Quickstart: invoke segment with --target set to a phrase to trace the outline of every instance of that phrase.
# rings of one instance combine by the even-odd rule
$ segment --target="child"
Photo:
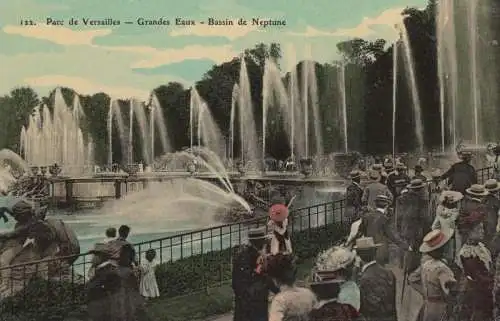
[[[141,268],[141,272],[140,291],[142,296],[146,298],[155,298],[160,296],[157,281],[155,275],[154,266],[153,262],[156,256],[156,253],[154,249],[147,250],[145,255],[146,261]]]

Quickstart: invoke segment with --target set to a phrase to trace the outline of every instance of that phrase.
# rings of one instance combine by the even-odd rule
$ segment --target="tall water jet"
[[[151,164],[153,159],[149,159],[151,154],[150,151],[150,143],[148,127],[148,123],[146,119],[145,107],[143,103],[136,100],[132,98],[131,104],[134,111],[133,113],[136,117],[137,124],[138,124],[141,146],[142,161]]]
[[[129,127],[128,146],[128,164],[133,164],[134,160],[133,159],[133,152],[134,154],[133,145],[133,128],[134,110],[134,106],[132,100],[130,100],[129,103]]]
[[[473,135],[475,144],[479,144],[479,126],[480,90],[478,82],[477,40],[477,32],[478,34],[477,25],[477,0],[467,0],[467,23],[469,34],[469,45],[470,63],[471,85],[473,114]]]
[[[21,152],[28,163],[32,165],[41,166],[46,166],[56,163],[62,165],[63,173],[77,176],[85,173],[94,160],[87,157],[92,154],[87,148],[93,148],[89,138],[85,139],[80,126],[81,120],[84,116],[78,97],[79,96],[75,96],[72,108],[69,108],[64,100],[60,88],[55,90],[54,101],[54,106],[52,114],[46,106],[36,107],[34,112],[30,117],[28,126],[21,130]]]
[[[417,140],[418,150],[422,153],[424,148],[423,129],[424,131],[421,113],[421,106],[418,87],[415,74],[415,67],[411,45],[405,23],[401,23],[400,26],[401,37],[403,48],[405,67],[406,74],[409,79],[409,83],[411,96],[412,100],[412,106],[414,118],[415,126],[414,130]]]
[[[393,63],[392,78],[393,76],[392,83],[392,150],[393,158],[395,158],[396,152],[396,127],[397,105],[397,96],[398,74],[398,42],[394,42],[393,47],[393,58],[392,65]]]
[[[240,137],[241,151],[241,158],[246,161],[250,161],[254,164],[258,164],[259,155],[257,139],[258,139],[253,109],[252,97],[249,77],[244,55],[240,59],[239,88],[238,102],[239,114]]]
[[[155,93],[153,92],[151,95],[151,101],[150,105],[152,109],[153,115],[153,121],[149,126],[154,127],[158,130],[160,142],[162,147],[161,154],[167,153],[172,151],[172,148],[168,132],[165,118],[162,111],[161,106]],[[155,140],[154,129],[151,129],[152,135],[152,144]],[[153,156],[154,159],[154,153]]]
[[[230,120],[230,142],[229,151],[231,162],[231,164],[234,164],[234,160],[235,156],[234,155],[235,133],[236,110],[239,91],[239,87],[237,83],[233,87],[231,103]]]
[[[344,146],[344,150],[346,154],[348,151],[348,135],[347,124],[348,120],[347,111],[347,97],[346,93],[347,89],[346,84],[346,68],[347,64],[344,62],[342,62],[339,67],[340,70],[339,75],[339,88],[341,100],[342,114],[343,136]]]
[[[150,140],[150,147],[151,145],[150,154],[150,158],[151,162],[150,164],[154,161],[155,157],[155,112],[156,106],[155,106],[151,104],[149,107],[149,120]]]
[[[296,126],[295,122],[296,114],[295,109],[300,108],[298,102],[298,98],[299,98],[297,94],[298,90],[298,83],[296,65],[297,65],[295,48],[291,44],[288,47],[288,53],[287,55],[289,59],[288,62],[289,77],[288,82],[289,109],[290,113],[290,141],[291,155],[293,158],[295,154],[296,134]]]
[[[198,142],[200,146],[202,144],[206,147],[217,153],[221,157],[224,153],[224,147],[222,135],[217,125],[207,104],[200,96],[195,87],[192,87],[191,91],[190,108],[190,140],[191,148],[193,148],[195,129],[198,135]]]
[[[110,104],[109,106],[107,123],[108,143],[108,165],[110,169],[113,163],[113,139],[112,135],[113,131],[113,105],[114,101],[110,99]]]

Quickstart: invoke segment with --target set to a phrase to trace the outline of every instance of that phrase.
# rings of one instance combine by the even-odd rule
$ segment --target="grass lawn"
[[[230,284],[226,284],[220,287],[210,289],[203,293],[197,293],[175,298],[165,299],[159,298],[148,303],[149,311],[154,320],[163,321],[183,321],[204,320],[211,317],[227,313],[231,311],[233,307],[233,293]],[[308,259],[298,264],[298,276],[299,280],[307,280],[310,274],[311,269],[313,265],[313,259]]]

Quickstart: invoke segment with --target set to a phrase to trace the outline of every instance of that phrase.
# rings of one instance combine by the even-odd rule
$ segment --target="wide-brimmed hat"
[[[380,174],[377,170],[373,170],[373,169],[369,171],[368,178],[372,180],[376,181],[380,180]]]
[[[357,170],[352,170],[354,171],[351,171],[349,175],[351,179],[353,179],[360,178],[361,176],[361,172]]]
[[[448,203],[452,204],[457,202],[461,200],[464,196],[461,192],[453,191],[446,190],[441,193],[439,197],[439,203],[442,203],[446,201]]]
[[[323,280],[328,279],[328,275],[331,275],[332,273],[345,268],[351,265],[354,261],[356,257],[356,254],[348,249],[343,247],[336,246],[321,253],[320,254],[317,259],[315,269],[316,273],[322,281]]]
[[[458,153],[458,157],[463,160],[464,159],[468,159],[472,158],[472,152],[468,151],[461,151]]]
[[[378,164],[373,164],[371,168],[372,170],[377,171],[382,171],[384,168],[382,164],[380,164],[376,163]]]
[[[282,222],[286,220],[287,219],[289,215],[289,211],[288,207],[284,204],[273,204],[269,209],[269,218],[275,222]]]
[[[418,189],[422,188],[426,186],[422,179],[413,179],[407,186],[408,189]]]
[[[379,243],[375,243],[373,237],[361,237],[363,238],[358,238],[356,241],[356,243],[353,248],[357,250],[369,249],[381,247],[379,246],[383,245]]]
[[[380,203],[378,202],[383,203],[388,203],[388,204],[392,202],[392,199],[386,195],[382,194],[380,194],[376,196],[375,201],[375,202]]]
[[[414,166],[414,171],[417,172],[423,172],[423,166],[418,164]]]
[[[439,169],[434,169],[431,173],[431,177],[434,179],[441,178],[442,174],[442,171]]]
[[[490,192],[495,192],[499,190],[500,190],[500,186],[499,182],[495,179],[488,179],[484,184],[485,189],[489,191]]]
[[[268,237],[267,231],[265,227],[260,227],[258,228],[253,228],[249,229],[248,234],[248,239],[249,241],[262,240],[269,238]]]
[[[472,196],[485,196],[489,194],[488,190],[482,185],[478,184],[473,184],[471,187],[466,189],[466,193]]]
[[[441,230],[437,229],[430,232],[424,237],[423,242],[418,250],[422,253],[428,253],[438,249],[445,245],[449,241],[453,235],[454,231],[453,229],[445,229]]]
[[[388,161],[383,164],[383,168],[387,171],[390,171],[394,169],[394,163],[392,161]]]

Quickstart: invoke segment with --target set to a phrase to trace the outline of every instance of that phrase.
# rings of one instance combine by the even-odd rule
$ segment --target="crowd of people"
[[[271,235],[263,228],[249,230],[249,245],[242,246],[233,261],[232,285],[235,296],[234,321],[353,320],[394,321],[399,319],[396,298],[396,277],[393,268],[401,268],[404,276],[402,284],[403,297],[410,287],[422,295],[423,302],[418,318],[423,321],[462,320],[484,321],[500,319],[500,311],[497,307],[500,301],[500,227],[498,220],[500,205],[500,184],[493,178],[479,185],[475,168],[470,164],[472,155],[465,151],[460,153],[461,160],[443,173],[439,170],[425,171],[421,163],[415,167],[411,178],[405,165],[399,161],[390,160],[367,169],[360,166],[351,172],[351,183],[347,189],[344,217],[352,223],[350,233],[340,246],[335,246],[320,254],[312,271],[312,280],[307,287],[297,285],[295,259],[286,226],[288,219],[288,208],[283,204],[274,204],[269,211]],[[395,267],[388,267],[389,260]],[[394,244],[399,250],[393,252]]]

